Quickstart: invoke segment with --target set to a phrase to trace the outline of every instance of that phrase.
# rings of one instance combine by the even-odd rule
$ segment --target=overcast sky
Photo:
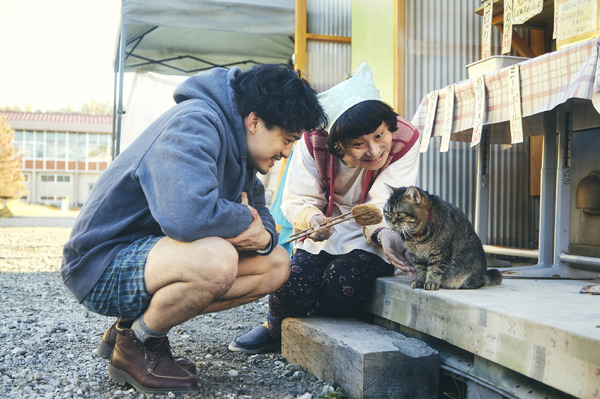
[[[119,24],[120,0],[0,0],[0,41],[2,50],[0,64],[0,108],[7,106],[31,107],[32,111],[53,111],[70,106],[72,110],[79,110],[83,103],[98,102],[112,102],[114,81],[113,62]]]

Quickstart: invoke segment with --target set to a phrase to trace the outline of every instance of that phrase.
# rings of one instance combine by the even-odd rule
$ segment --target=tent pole
[[[119,41],[118,68],[119,89],[118,98],[117,121],[115,153],[115,157],[119,155],[120,151],[121,136],[122,128],[122,115],[124,114],[123,107],[123,90],[125,63],[126,35],[127,32],[126,25],[122,24],[121,29]]]
[[[118,79],[117,68],[115,65],[114,70],[114,79],[113,96],[112,129],[112,136],[111,155],[113,161],[116,156],[116,123],[117,101],[117,87]]]

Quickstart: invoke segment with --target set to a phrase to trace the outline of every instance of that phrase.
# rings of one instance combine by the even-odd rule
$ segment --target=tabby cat
[[[455,206],[414,186],[397,188],[389,187],[391,194],[384,208],[384,217],[393,231],[401,235],[410,254],[417,277],[411,283],[411,288],[423,288],[427,290],[436,290],[440,288],[455,289],[473,289],[488,285],[499,285],[502,279],[501,273],[495,269],[487,270],[485,254],[480,240],[466,216]]]

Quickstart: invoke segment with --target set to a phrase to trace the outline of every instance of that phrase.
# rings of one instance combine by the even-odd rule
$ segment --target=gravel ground
[[[89,312],[79,305],[63,284],[59,274],[62,246],[69,236],[70,227],[8,227],[0,222],[0,301],[4,313],[0,320],[0,397],[27,398],[152,398],[166,395],[143,395],[128,386],[115,383],[108,376],[108,361],[95,356],[94,351],[104,331],[114,320]],[[255,302],[227,311],[197,317],[172,330],[170,340],[176,354],[187,356],[197,364],[199,391],[193,395],[168,395],[168,397],[223,398],[266,398],[305,399],[318,398],[323,392],[332,391],[332,387],[308,373],[300,366],[288,363],[280,354],[255,355],[251,356],[229,352],[226,345],[236,337],[264,321],[267,309],[266,297]]]

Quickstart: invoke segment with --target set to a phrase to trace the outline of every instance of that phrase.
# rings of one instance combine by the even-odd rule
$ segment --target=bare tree
[[[5,117],[0,115],[0,197],[7,198],[17,198],[21,196],[25,193],[25,177],[21,170],[22,162],[22,156],[13,144],[14,138],[14,132],[6,121]]]

